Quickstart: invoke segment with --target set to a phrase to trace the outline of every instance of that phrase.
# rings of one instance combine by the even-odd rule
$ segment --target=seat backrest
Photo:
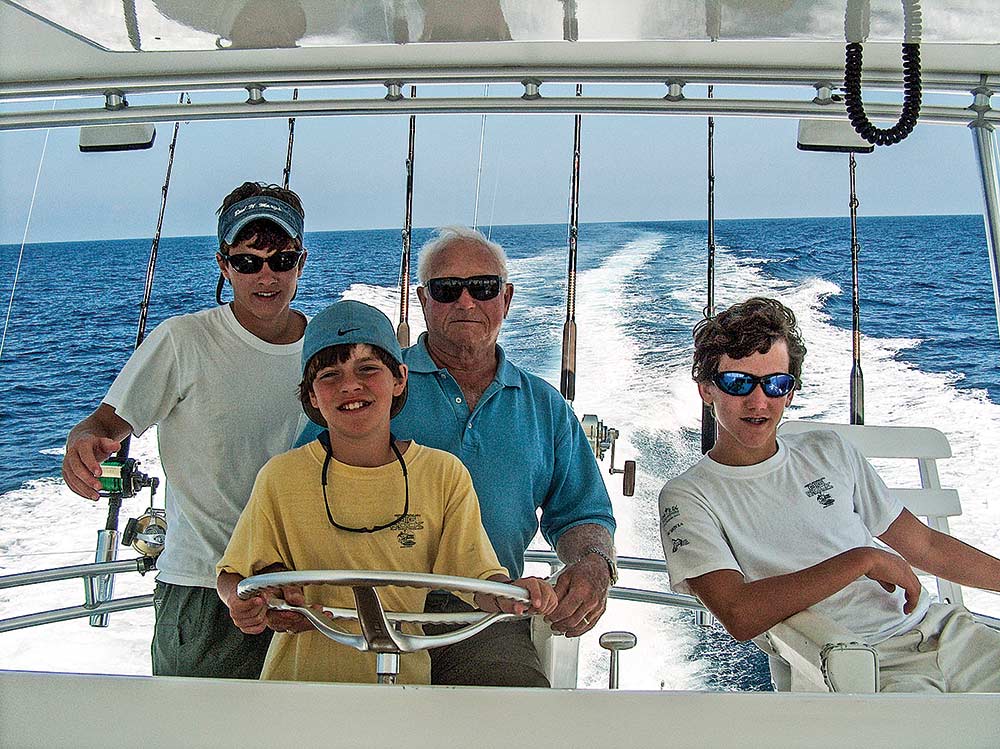
[[[927,427],[853,425],[812,421],[790,420],[780,425],[778,434],[791,434],[820,429],[834,431],[856,447],[867,458],[917,460],[921,484],[920,488],[889,487],[890,492],[895,496],[915,515],[924,519],[928,526],[943,533],[949,533],[948,518],[961,515],[961,504],[957,490],[941,488],[936,459],[952,457],[950,445],[946,436],[939,430]],[[938,593],[940,600],[963,605],[961,587],[949,581],[937,578]]]

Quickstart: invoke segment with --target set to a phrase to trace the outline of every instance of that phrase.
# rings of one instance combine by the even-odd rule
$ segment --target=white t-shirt
[[[196,313],[171,318],[158,325],[136,350],[112,384],[104,401],[139,434],[157,423],[159,453],[166,480],[165,496],[168,528],[165,548],[157,561],[158,579],[169,584],[215,588],[215,564],[222,556],[237,521],[250,496],[256,473],[270,458],[289,449],[306,419],[297,396],[302,340],[281,346],[263,341],[241,326],[228,304]]]
[[[778,452],[768,460],[751,466],[726,466],[706,457],[665,485],[659,497],[660,529],[671,586],[676,592],[691,593],[687,580],[720,569],[740,570],[748,582],[802,570],[855,547],[877,546],[873,538],[886,531],[903,509],[865,458],[833,431],[815,431],[778,438]],[[890,594],[876,582],[864,576],[813,607],[874,644],[909,629],[921,620],[929,605],[929,595],[924,590],[913,614],[903,614],[904,593],[900,587]]]

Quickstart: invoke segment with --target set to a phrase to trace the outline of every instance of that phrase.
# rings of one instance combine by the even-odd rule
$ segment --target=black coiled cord
[[[877,145],[893,145],[905,139],[915,127],[919,114],[921,102],[920,62],[919,43],[902,43],[902,52],[904,87],[903,108],[899,119],[893,127],[881,130],[870,121],[865,112],[861,94],[862,48],[861,43],[848,43],[846,47],[845,80],[844,88],[846,109],[851,123],[857,133],[868,142]]]

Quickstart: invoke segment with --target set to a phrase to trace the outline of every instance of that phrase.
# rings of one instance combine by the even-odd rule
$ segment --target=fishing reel
[[[153,558],[162,551],[165,539],[166,525],[163,510],[154,509],[153,499],[160,480],[139,470],[137,460],[115,456],[102,462],[99,495],[109,498],[108,516],[104,528],[98,531],[95,559],[96,564],[116,561],[119,545],[118,523],[122,500],[136,496],[143,488],[150,488],[150,506],[144,514],[138,518],[129,520],[122,538],[126,544],[132,545],[140,554]],[[84,579],[86,608],[94,609],[113,600],[114,573],[102,573]],[[108,627],[109,613],[98,613],[89,617],[90,627]]]
[[[102,474],[100,480],[102,488],[99,492],[100,496],[116,496],[120,499],[135,497],[141,489],[149,487],[154,494],[160,479],[148,475],[138,470],[138,462],[130,457],[123,460],[116,458],[110,458],[101,463]]]
[[[622,468],[615,468],[615,443],[619,435],[619,430],[607,426],[594,414],[585,414],[582,419],[582,425],[590,443],[592,449],[598,461],[602,461],[606,452],[610,449],[610,462],[609,475],[623,474],[623,496],[634,496],[636,465],[635,460],[626,460]]]
[[[151,506],[143,514],[136,518],[129,519],[122,535],[122,543],[132,547],[142,555],[154,558],[158,556],[163,550],[166,538],[167,524],[165,510]]]
[[[112,458],[102,463],[102,475],[100,479],[102,486],[101,495],[121,499],[134,497],[144,488],[150,488],[150,505],[143,514],[136,518],[129,519],[121,537],[121,542],[127,546],[131,546],[142,555],[154,558],[160,554],[164,548],[167,525],[164,509],[156,508],[153,502],[160,479],[148,475],[138,469],[138,462],[131,458],[124,459]]]

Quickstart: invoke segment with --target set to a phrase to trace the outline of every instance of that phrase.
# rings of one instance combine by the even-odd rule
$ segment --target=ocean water
[[[956,458],[940,465],[943,484],[959,489],[966,513],[952,524],[956,536],[1000,555],[1000,488],[994,467],[1000,463],[998,337],[982,219],[979,215],[860,218],[863,371],[868,424],[934,425],[949,435]],[[70,494],[58,477],[66,431],[95,407],[133,347],[149,248],[148,239],[30,245],[25,250],[0,367],[0,574],[90,561],[106,509]],[[616,541],[621,555],[659,557],[656,498],[663,483],[698,459],[700,403],[690,377],[690,332],[705,306],[706,223],[694,222],[595,224],[581,226],[578,292],[578,414],[593,413],[621,432],[616,458],[638,460],[637,494],[625,499],[618,478],[607,478],[620,528]],[[851,348],[850,237],[847,219],[772,219],[717,222],[717,305],[724,306],[754,294],[777,296],[797,312],[808,345],[803,385],[789,416],[847,422]],[[766,665],[753,646],[734,643],[722,629],[698,627],[689,614],[614,602],[598,628],[634,630],[640,644],[622,656],[621,684],[628,689],[768,689]],[[552,225],[493,227],[491,236],[507,248],[516,296],[500,340],[514,361],[558,384],[562,322],[565,316],[566,227]],[[394,230],[308,234],[309,256],[295,305],[310,315],[343,296],[371,301],[397,319],[400,234]],[[0,634],[0,667],[147,673],[151,613],[146,610],[114,615],[109,629],[90,629],[84,620]],[[150,328],[166,317],[213,305],[216,276],[211,236],[163,239],[148,316]],[[0,591],[0,618],[83,602],[79,581]],[[606,684],[606,657],[592,632],[582,639],[581,686]],[[19,247],[0,245],[0,291],[9,299]],[[158,472],[153,430],[134,443],[133,454],[147,471]],[[149,592],[151,576],[118,579],[119,596]],[[973,608],[1000,615],[1000,600],[972,591],[966,599]],[[663,589],[664,579],[624,572],[623,585]],[[884,466],[889,483],[918,483],[917,472]],[[423,323],[415,295],[411,296],[411,326],[419,332]],[[146,495],[126,506],[123,517],[143,511]],[[429,235],[416,230],[415,248]]]

